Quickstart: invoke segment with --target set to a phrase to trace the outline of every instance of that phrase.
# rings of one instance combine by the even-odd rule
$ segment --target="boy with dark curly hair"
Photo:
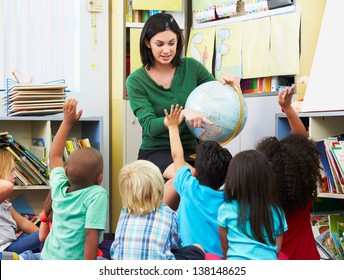
[[[317,195],[317,185],[321,179],[320,170],[320,153],[313,141],[307,138],[307,132],[301,120],[291,106],[291,99],[294,92],[294,86],[290,89],[283,93],[279,93],[279,103],[288,118],[292,133],[280,140],[275,137],[268,137],[260,141],[257,145],[256,149],[265,154],[271,164],[276,177],[280,202],[285,212],[288,226],[288,231],[284,233],[282,247],[281,251],[285,254],[292,260],[319,260],[320,256],[316,246],[310,223],[310,215],[312,208],[312,203]]]

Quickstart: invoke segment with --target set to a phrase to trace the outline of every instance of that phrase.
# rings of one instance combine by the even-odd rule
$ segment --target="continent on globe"
[[[185,109],[191,109],[197,111],[212,122],[212,125],[204,124],[205,128],[195,128],[191,126],[187,120],[186,121],[188,127],[195,137],[203,141],[215,141],[221,144],[226,144],[238,135],[239,135],[246,123],[247,119],[247,107],[244,99],[241,93],[229,85],[224,85],[217,81],[212,81],[203,84],[194,89],[189,96],[185,105]]]

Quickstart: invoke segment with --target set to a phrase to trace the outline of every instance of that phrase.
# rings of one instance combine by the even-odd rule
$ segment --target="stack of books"
[[[58,113],[63,112],[63,104],[65,100],[66,96],[65,88],[68,86],[65,84],[16,84],[8,90],[3,98],[4,99],[3,103],[6,107],[7,116],[26,116],[45,115]]]
[[[49,174],[48,170],[48,166],[25,147],[21,143],[6,132],[2,132],[0,135],[0,148],[6,150],[12,154],[15,160],[15,165],[16,185],[23,186],[44,185],[48,185],[48,178]]]

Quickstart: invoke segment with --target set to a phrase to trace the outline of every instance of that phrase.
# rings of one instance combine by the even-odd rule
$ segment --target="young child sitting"
[[[120,214],[115,234],[115,239],[111,246],[110,253],[112,259],[117,260],[159,260],[190,259],[196,260],[204,259],[204,252],[200,247],[191,245],[192,246],[182,247],[182,241],[178,233],[178,223],[176,213],[166,205],[162,203],[164,187],[164,180],[160,170],[157,166],[150,162],[145,160],[138,160],[121,168],[119,176],[119,186],[123,207]]]
[[[312,210],[312,204],[317,194],[317,184],[321,181],[320,168],[320,154],[314,142],[307,138],[307,130],[291,105],[291,101],[295,86],[283,93],[279,93],[279,103],[286,115],[293,134],[287,136],[280,140],[275,137],[268,137],[261,140],[257,145],[256,150],[263,152],[270,162],[273,170],[276,175],[277,185],[280,202],[285,212],[288,225],[288,230],[284,235],[281,251],[291,260],[319,260],[320,256],[316,244],[312,230],[310,220],[310,214]]]
[[[181,113],[182,107],[172,105],[170,109],[170,115],[165,109],[166,123],[169,131],[171,150],[174,166],[176,173],[174,180],[174,187],[180,198],[178,210],[178,218],[180,226],[180,234],[184,244],[191,244],[198,243],[202,246],[206,253],[211,253],[223,257],[221,248],[217,222],[217,217],[218,209],[224,201],[224,191],[220,189],[224,182],[228,167],[232,157],[231,153],[225,148],[213,141],[201,142],[196,148],[196,155],[194,169],[186,165],[178,127],[179,123],[178,119]]]
[[[38,227],[21,215],[13,208],[11,203],[8,198],[13,192],[15,180],[15,162],[13,157],[10,152],[0,149],[0,226],[0,252],[6,251],[9,252],[14,252],[19,254],[27,250],[31,250],[34,252],[39,252],[39,248],[40,242],[38,236]],[[17,238],[16,236],[17,228],[28,234]]]
[[[279,203],[273,172],[267,159],[262,153],[254,150],[249,150],[240,152],[231,160],[225,182],[225,194],[226,200],[221,206],[218,212],[218,221],[223,254],[226,259],[235,260],[277,260],[280,250],[284,232],[288,229],[283,211]]]
[[[53,221],[51,229],[45,241],[41,256],[42,260],[96,260],[97,254],[100,232],[105,230],[108,210],[108,194],[104,188],[99,185],[102,181],[103,171],[103,159],[101,153],[93,148],[84,148],[74,151],[68,158],[65,165],[63,161],[63,154],[65,143],[74,123],[78,121],[82,114],[82,111],[76,112],[78,102],[74,99],[68,99],[64,105],[64,118],[55,137],[49,154],[50,178],[53,214]]]

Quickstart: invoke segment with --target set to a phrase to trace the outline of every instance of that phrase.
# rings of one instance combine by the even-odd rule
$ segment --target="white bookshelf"
[[[44,139],[46,146],[46,155],[48,155],[53,137],[56,133],[63,119],[62,113],[57,115],[54,115],[38,117],[4,117],[0,118],[0,123],[1,131],[6,131],[21,143],[24,147],[28,149],[30,148],[33,137],[39,137]],[[86,117],[80,119],[73,128],[69,136],[71,137],[84,138],[89,138],[92,146],[104,154],[103,133],[103,122],[102,117]],[[42,209],[44,200],[50,189],[50,187],[45,185],[35,185],[33,186],[15,186],[14,191],[10,198],[13,200],[20,195],[22,195],[26,198],[36,214],[39,214]],[[109,193],[109,182],[104,180],[102,185]],[[109,172],[105,168],[104,173]]]

